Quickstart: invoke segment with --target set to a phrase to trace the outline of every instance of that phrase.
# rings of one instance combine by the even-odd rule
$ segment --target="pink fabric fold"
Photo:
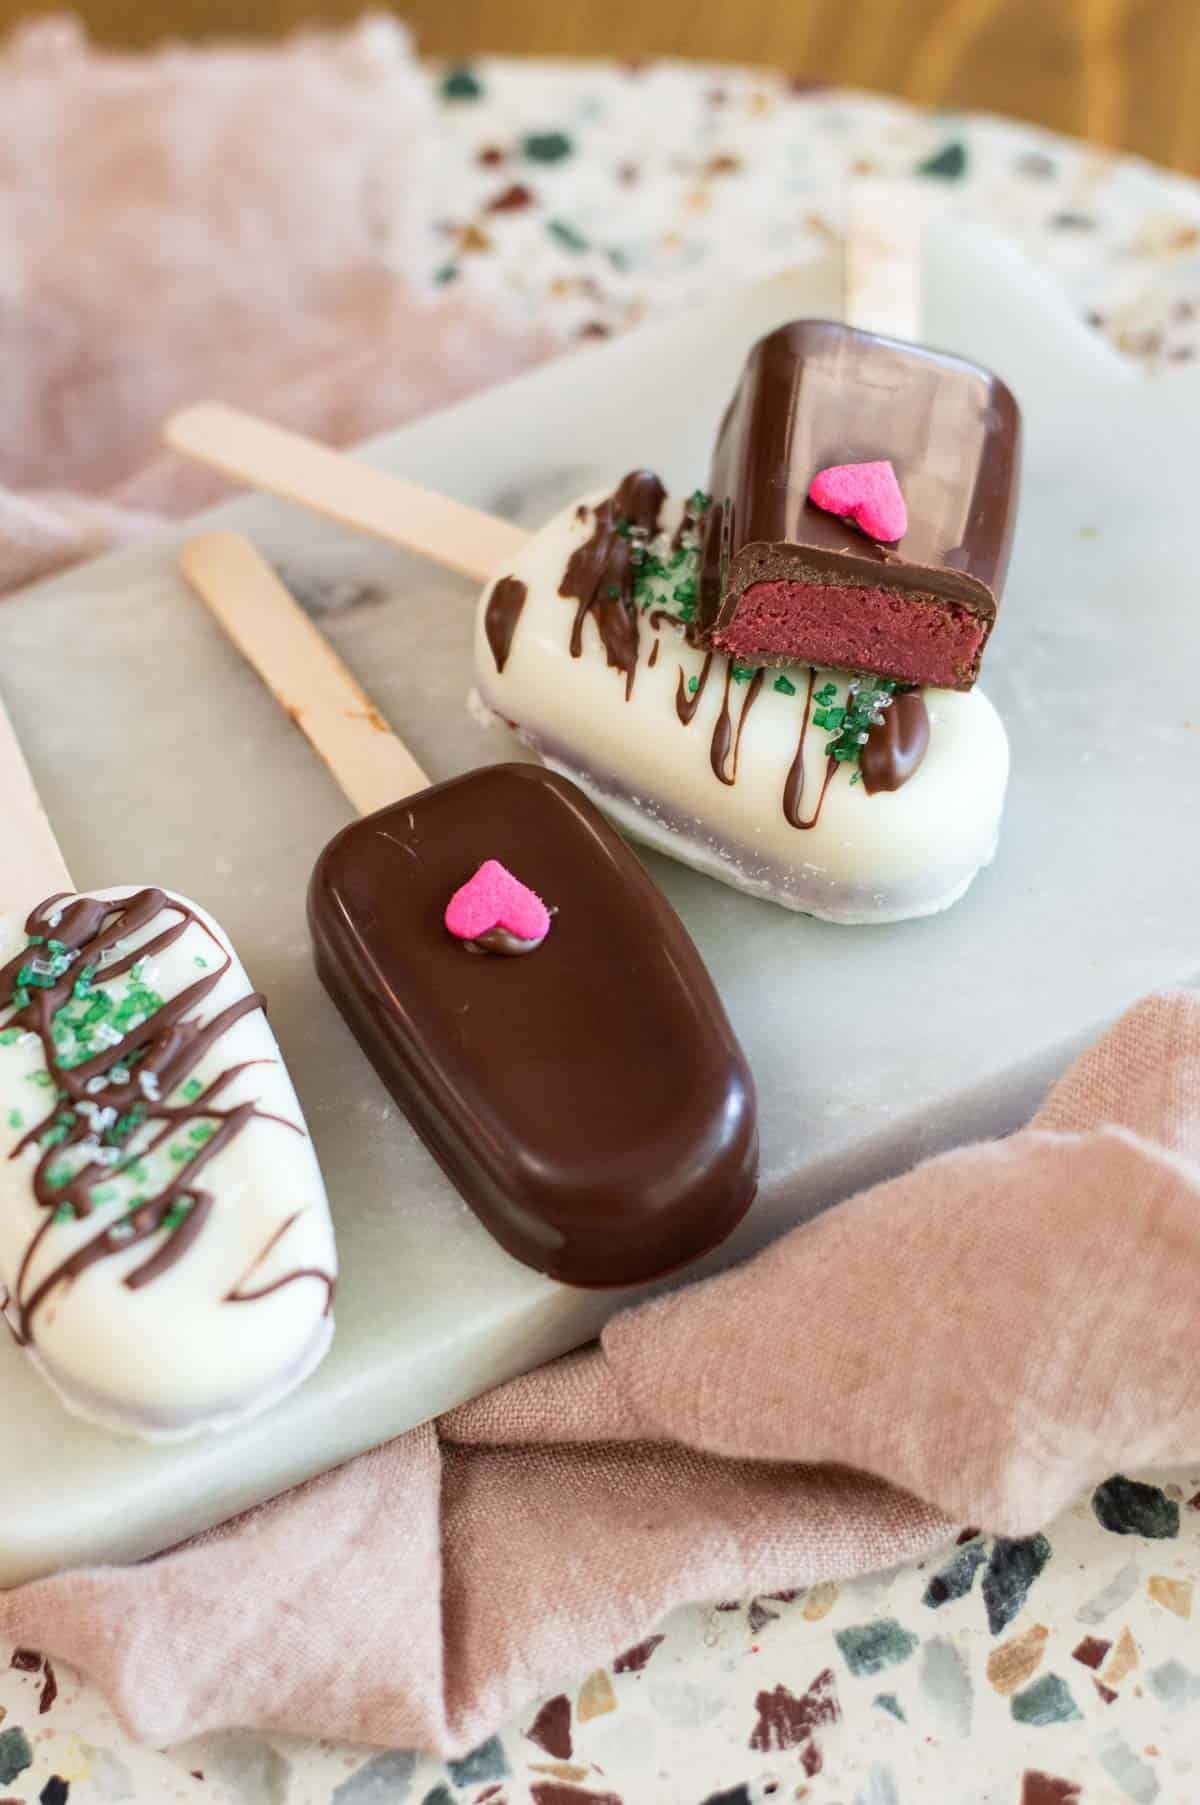
[[[338,445],[356,441],[525,368],[554,349],[551,333],[452,292],[431,294],[420,277],[436,263],[437,141],[432,95],[402,26],[379,14],[347,33],[301,35],[280,46],[194,50],[174,45],[148,57],[94,52],[70,18],[32,22],[0,48],[0,593],[155,528],[162,516],[190,513],[225,492],[221,480],[161,452],[160,422],[174,406],[203,397],[234,401]]]
[[[746,1265],[617,1316],[596,1348],[528,1375],[178,1550],[137,1567],[66,1574],[0,1596],[0,1635],[71,1661],[102,1686],[134,1733],[158,1744],[230,1724],[461,1754],[543,1690],[561,1687],[645,1636],[679,1602],[797,1587],[896,1564],[936,1547],[963,1520],[1014,1536],[1030,1532],[1119,1467],[1180,1463],[1200,1457],[1200,1371],[1192,1354],[1200,1331],[1200,996],[1180,991],[1139,1003],[1063,1079],[1029,1127],[1005,1142],[952,1151],[792,1232]]]

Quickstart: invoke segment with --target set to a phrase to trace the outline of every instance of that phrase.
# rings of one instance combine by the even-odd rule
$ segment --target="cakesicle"
[[[689,1262],[725,1238],[750,1206],[758,1177],[757,1097],[748,1065],[703,962],[678,917],[634,855],[575,786],[533,764],[491,766],[433,787],[275,575],[244,539],[213,533],[184,547],[183,572],[322,755],[365,818],[343,829],[317,861],[309,892],[309,916],[319,974],[381,1078],[474,1213],[512,1256],[559,1280],[579,1286],[632,1285]],[[515,621],[519,596],[502,588],[492,626],[511,602]]]
[[[683,924],[625,845],[573,785],[535,765],[492,766],[425,791],[348,827],[320,857],[310,892],[310,919],[320,976],[389,1089],[460,1192],[502,1246],[521,1261],[565,1282],[590,1286],[638,1283],[686,1263],[721,1241],[743,1215],[754,1194],[758,1153],[754,1083],[716,992]],[[446,905],[484,860],[495,861],[553,911],[543,939],[523,947],[462,941],[446,928]]]
[[[996,617],[1013,534],[1020,460],[1020,411],[1003,382],[972,363],[832,322],[797,321],[777,329],[754,346],[720,429],[711,468],[698,615],[699,630],[716,649],[763,665],[810,663],[943,688],[970,690]]]
[[[224,932],[201,908],[161,888],[121,888],[49,897],[25,917],[0,917],[0,1298],[9,1330],[72,1411],[99,1424],[154,1439],[177,1438],[242,1421],[296,1387],[318,1364],[330,1344],[337,1255],[318,1161],[263,1006]]]
[[[732,658],[699,642],[700,549],[707,531],[708,497],[670,500],[656,476],[633,471],[614,492],[570,506],[518,551],[480,597],[474,647],[476,698],[487,716],[502,718],[547,765],[571,778],[631,836],[751,894],[841,923],[887,922],[935,912],[958,900],[996,847],[1008,773],[1008,742],[998,715],[980,690],[918,689],[805,664],[771,668],[761,659]]]

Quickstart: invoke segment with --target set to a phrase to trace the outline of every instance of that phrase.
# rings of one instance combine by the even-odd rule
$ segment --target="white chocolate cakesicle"
[[[531,538],[480,598],[475,637],[476,709],[504,719],[543,762],[570,777],[629,835],[713,877],[781,905],[842,924],[886,923],[934,913],[957,902],[996,849],[1009,768],[1007,737],[998,714],[982,693],[929,690],[878,707],[870,735],[875,789],[864,780],[865,750],[846,745],[857,736],[843,729],[841,761],[827,755],[851,681],[845,674],[802,666],[759,672],[688,643],[698,568],[698,516],[668,497],[657,511],[657,531],[631,537],[646,548],[634,593],[636,648],[618,584],[604,585],[591,608],[574,596],[598,565],[597,535],[614,513],[602,495],[569,507]],[[561,593],[572,557],[575,589]],[[881,771],[899,788],[879,788]]]
[[[196,905],[162,891],[119,888],[42,904],[28,922],[0,916],[0,1300],[10,1329],[70,1411],[103,1426],[152,1439],[178,1439],[241,1421],[273,1403],[311,1373],[331,1344],[336,1252],[324,1185],[293,1087],[257,996],[222,929]]]

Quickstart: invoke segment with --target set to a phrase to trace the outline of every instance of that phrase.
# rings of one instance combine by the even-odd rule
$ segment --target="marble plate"
[[[1200,626],[1194,526],[1200,375],[1146,384],[1078,325],[1064,299],[1007,247],[951,224],[932,235],[927,254],[927,338],[997,367],[1024,403],[1029,439],[1023,510],[1011,582],[987,670],[987,688],[1010,726],[1015,766],[999,860],[949,916],[859,931],[797,918],[646,855],[698,940],[756,1069],[762,1100],[763,1176],[759,1203],[718,1260],[731,1260],[864,1184],[940,1148],[1019,1124],[1072,1052],[1136,994],[1200,975]],[[335,1351],[305,1389],[259,1422],[223,1438],[156,1451],[70,1420],[13,1348],[0,1346],[0,1435],[8,1456],[0,1503],[0,1586],[88,1559],[130,1560],[171,1544],[590,1336],[622,1299],[564,1290],[513,1263],[492,1243],[416,1142],[318,987],[310,965],[302,898],[314,856],[349,814],[339,792],[174,572],[171,537],[72,572],[0,606],[0,683],[79,885],[155,880],[198,897],[220,917],[264,990],[326,1168],[345,1270]],[[534,524],[568,496],[648,462],[678,486],[702,481],[715,423],[751,339],[789,316],[837,312],[836,271],[813,267],[575,357],[373,444],[369,459]],[[271,502],[252,499],[208,517],[249,531],[324,613],[321,623],[435,776],[513,754],[503,732],[482,733],[466,716],[472,595],[462,582]]]

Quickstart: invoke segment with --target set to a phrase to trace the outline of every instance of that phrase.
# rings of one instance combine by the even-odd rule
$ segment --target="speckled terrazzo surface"
[[[458,1763],[239,1733],[205,1737],[166,1754],[140,1748],[125,1738],[100,1699],[68,1672],[18,1650],[0,1673],[0,1800],[28,1805],[89,1805],[125,1799],[148,1805],[689,1805],[753,1805],[768,1799],[838,1805],[1189,1805],[1200,1799],[1200,1645],[1192,1613],[1200,1563],[1200,1466],[1194,1473],[1113,1479],[1036,1537],[1004,1542],[970,1532],[922,1566],[796,1593],[698,1606],[675,1613],[653,1637],[591,1674],[564,1675],[562,1692],[535,1703],[501,1734]]]
[[[592,1674],[564,1674],[559,1694],[534,1703],[499,1736],[459,1764],[239,1733],[203,1739],[167,1754],[135,1746],[79,1678],[29,1652],[0,1649],[0,1805],[194,1802],[204,1805],[717,1805],[804,1799],[815,1805],[1092,1805],[1200,1803],[1200,1646],[1191,1616],[1200,1554],[1200,1467],[1191,1473],[1113,1480],[1033,1539],[1004,1543],[969,1533],[924,1566],[800,1594],[702,1604],[671,1617],[656,1636]],[[1200,188],[1177,177],[1002,121],[924,116],[891,101],[790,88],[786,80],[727,70],[484,64],[437,73],[446,138],[439,178],[443,216],[430,264],[441,282],[463,282],[552,321],[563,337],[608,335],[658,311],[821,252],[837,229],[837,193],[847,171],[918,171],[935,202],[1004,229],[1065,285],[1080,312],[1126,354],[1163,376],[1200,350]]]

